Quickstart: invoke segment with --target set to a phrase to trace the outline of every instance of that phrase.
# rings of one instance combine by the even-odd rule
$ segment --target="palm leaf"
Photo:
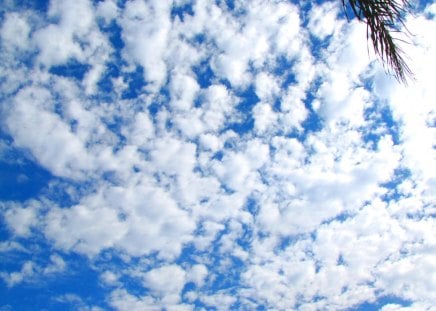
[[[396,41],[403,40],[394,37],[393,34],[402,32],[402,27],[407,30],[404,24],[404,16],[409,10],[410,6],[408,0],[348,0],[348,4],[351,10],[358,20],[366,23],[367,27],[367,38],[371,39],[375,53],[381,58],[384,64],[388,66],[388,71],[392,71],[397,80],[407,84],[407,78],[413,76],[413,74],[403,57],[403,50],[398,46]],[[343,7],[346,13],[347,5],[346,0],[342,0]]]

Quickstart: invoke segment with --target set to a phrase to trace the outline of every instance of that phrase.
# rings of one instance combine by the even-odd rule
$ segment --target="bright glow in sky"
[[[414,44],[402,46],[416,79],[406,87],[387,75],[367,47],[365,25],[344,19],[340,1],[188,0],[66,0],[34,1],[3,0],[0,13],[0,310],[420,310],[435,310],[436,302],[436,43],[436,3],[420,3],[405,20]]]

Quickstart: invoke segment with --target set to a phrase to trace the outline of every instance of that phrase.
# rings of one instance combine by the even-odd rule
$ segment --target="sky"
[[[66,0],[34,1],[3,0],[0,9],[0,310],[321,310],[378,310],[387,311],[436,310],[436,92],[434,76],[436,69],[436,2],[411,2],[413,14],[405,16],[409,43],[398,42],[415,77],[406,85],[398,83],[375,57],[364,24],[345,18],[340,1],[207,0]]]

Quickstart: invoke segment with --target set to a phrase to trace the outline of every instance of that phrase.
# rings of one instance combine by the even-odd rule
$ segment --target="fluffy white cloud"
[[[202,264],[197,264],[192,267],[189,271],[187,275],[187,279],[195,284],[200,287],[203,286],[203,285],[208,274],[208,270],[206,266]]]
[[[2,46],[7,49],[12,49],[14,48],[24,50],[29,47],[29,42],[30,26],[29,26],[25,16],[22,16],[16,13],[8,13],[5,17],[0,32],[2,40]]]
[[[104,248],[110,247],[126,233],[127,229],[127,225],[119,220],[116,210],[106,208],[90,209],[82,205],[78,205],[68,209],[52,209],[47,217],[47,225],[45,232],[48,238],[53,240],[58,247],[68,250],[73,249],[80,252],[91,255],[95,255]],[[107,224],[111,224],[112,231],[107,231]]]
[[[170,91],[172,98],[171,105],[174,109],[189,110],[192,106],[194,102],[195,96],[199,89],[199,87],[195,79],[188,75],[176,74],[172,76],[170,86]]]
[[[189,241],[194,227],[193,220],[189,219],[188,214],[182,210],[178,209],[175,203],[165,192],[158,188],[150,188],[142,186],[128,188],[116,187],[107,189],[100,193],[84,198],[82,205],[77,205],[67,209],[53,208],[44,219],[46,224],[44,230],[47,237],[53,241],[57,246],[66,250],[74,250],[92,256],[96,255],[105,248],[116,248],[132,256],[140,256],[156,251],[164,258],[173,258],[179,254],[183,244]],[[107,230],[109,225],[112,230]]]
[[[51,24],[39,30],[34,34],[33,38],[40,51],[39,58],[40,62],[48,66],[56,65],[64,63],[71,58],[77,58],[79,61],[84,60],[85,52],[82,48],[80,42],[74,38],[75,36],[82,39],[86,37],[90,31],[93,24],[93,15],[92,8],[88,0],[82,0],[78,1],[51,1],[48,13],[49,17],[59,19],[59,24]]]
[[[145,273],[142,278],[144,286],[150,291],[149,295],[139,297],[129,294],[125,289],[118,289],[112,292],[111,299],[111,305],[115,307],[119,310],[139,310],[143,309],[152,310],[159,310],[167,308],[173,310],[192,310],[191,306],[179,303],[181,299],[180,295],[186,281],[186,272],[179,266],[173,264],[159,267]]]
[[[51,169],[53,173],[62,176],[70,176],[74,178],[78,178],[83,177],[83,171],[91,168],[91,160],[81,140],[74,134],[66,123],[61,119],[59,115],[52,112],[54,102],[50,93],[44,88],[30,87],[20,91],[15,98],[10,108],[6,122],[10,132],[14,135],[15,143],[21,147],[29,148],[41,164]],[[50,140],[50,145],[45,144]]]
[[[338,9],[338,3],[332,2],[327,2],[322,4],[311,9],[309,16],[309,22],[308,27],[312,34],[322,40],[328,36],[334,33],[339,24],[337,19]]]
[[[176,265],[170,265],[157,268],[150,271],[145,274],[144,279],[145,286],[158,296],[171,296],[167,298],[170,300],[175,300],[172,302],[178,302],[179,298],[179,294],[184,286],[186,277],[186,273],[183,269]]]
[[[103,18],[104,19],[107,24],[118,16],[119,10],[117,5],[115,1],[111,0],[106,0],[98,3],[96,10],[96,15]]]
[[[33,202],[27,205],[29,206],[23,207],[17,206],[13,204],[9,206],[5,213],[5,219],[7,223],[16,235],[21,236],[27,236],[30,234],[32,227],[37,224],[38,208],[39,204],[37,202]]]
[[[135,0],[127,3],[122,15],[120,22],[122,29],[122,36],[125,46],[123,50],[124,56],[129,63],[144,67],[144,78],[150,84],[149,89],[155,91],[159,89],[165,81],[167,77],[167,67],[165,61],[165,52],[171,24],[170,19],[170,3],[163,1],[154,1],[146,2]]]

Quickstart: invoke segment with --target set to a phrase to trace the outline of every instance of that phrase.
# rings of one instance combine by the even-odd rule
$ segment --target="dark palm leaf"
[[[392,70],[396,79],[406,84],[407,77],[413,77],[412,72],[402,56],[403,52],[398,46],[396,41],[401,39],[394,38],[392,34],[401,32],[401,27],[404,26],[404,17],[410,7],[408,0],[341,0],[346,13],[347,3],[358,20],[365,22],[367,26],[367,37],[371,39],[375,52],[382,60],[388,66],[388,70]]]

